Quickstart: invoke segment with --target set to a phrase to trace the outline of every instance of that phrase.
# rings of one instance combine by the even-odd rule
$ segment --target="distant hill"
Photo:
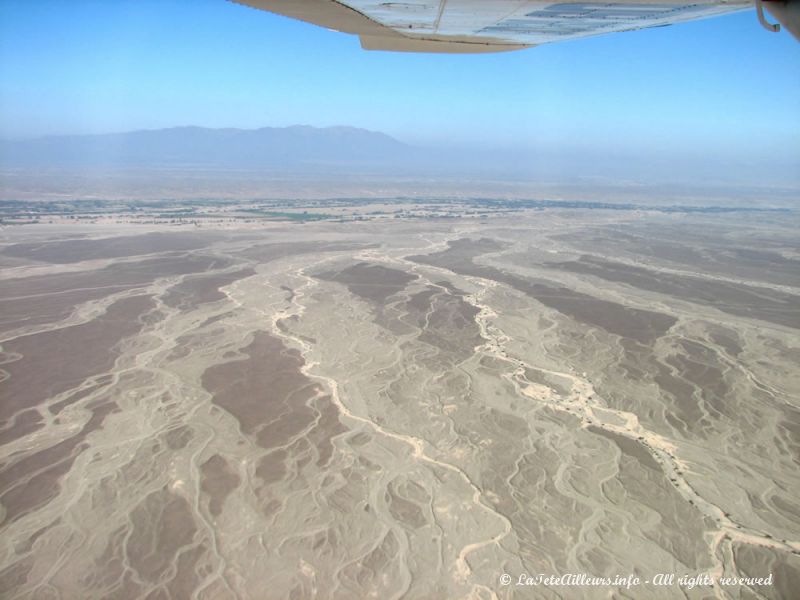
[[[0,167],[100,167],[104,168],[217,166],[224,167],[263,167],[297,165],[380,165],[406,159],[412,155],[411,148],[385,134],[352,127],[317,128],[308,126],[293,126],[284,128],[236,129],[232,128],[218,129],[198,127],[186,127],[97,135],[52,136],[22,141],[0,141]]]

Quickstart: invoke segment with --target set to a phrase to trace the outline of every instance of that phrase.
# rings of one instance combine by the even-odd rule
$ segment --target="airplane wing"
[[[547,0],[418,0],[396,1],[374,0],[233,0],[239,3],[298,19],[334,30],[358,35],[364,49],[421,52],[473,53],[515,50],[547,43],[609,33],[656,27],[753,8],[753,0],[698,0],[694,2],[661,0],[626,0],[607,2],[589,2],[570,0],[555,3]],[[763,25],[774,28],[763,18],[762,3],[797,36],[798,9],[800,0],[754,0]],[[780,15],[784,13],[789,16],[786,21]]]

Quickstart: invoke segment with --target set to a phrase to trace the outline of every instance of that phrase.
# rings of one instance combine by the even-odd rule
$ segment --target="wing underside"
[[[537,45],[607,33],[663,26],[713,16],[753,7],[751,0],[711,1],[694,3],[657,1],[587,2],[576,1],[557,3],[533,0],[411,0],[404,2],[373,0],[234,0],[240,3],[288,16],[335,30],[358,35],[364,48],[384,50],[443,52],[489,52],[520,49]]]

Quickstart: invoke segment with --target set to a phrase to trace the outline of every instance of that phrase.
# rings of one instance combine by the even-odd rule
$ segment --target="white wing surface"
[[[706,0],[693,3],[658,0],[625,0],[617,2],[585,2],[578,0],[556,3],[545,0],[418,0],[396,1],[374,0],[234,0],[240,3],[302,20],[335,30],[358,35],[365,49],[432,52],[490,52],[520,49],[547,43],[607,33],[670,25],[676,23],[719,15],[754,7],[751,0]]]

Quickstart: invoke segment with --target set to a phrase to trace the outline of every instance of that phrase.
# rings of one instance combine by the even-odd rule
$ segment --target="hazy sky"
[[[759,155],[763,159],[800,155],[800,46],[788,33],[770,34],[758,25],[754,10],[699,22],[549,45],[525,51],[481,56],[399,54],[361,51],[357,37],[333,32],[221,0],[0,0],[0,137],[13,138],[55,133],[105,132],[184,125],[252,127],[303,124],[319,126],[345,124],[383,131],[406,142],[442,144],[482,143],[492,147],[579,148],[626,152],[643,150],[727,156]]]

